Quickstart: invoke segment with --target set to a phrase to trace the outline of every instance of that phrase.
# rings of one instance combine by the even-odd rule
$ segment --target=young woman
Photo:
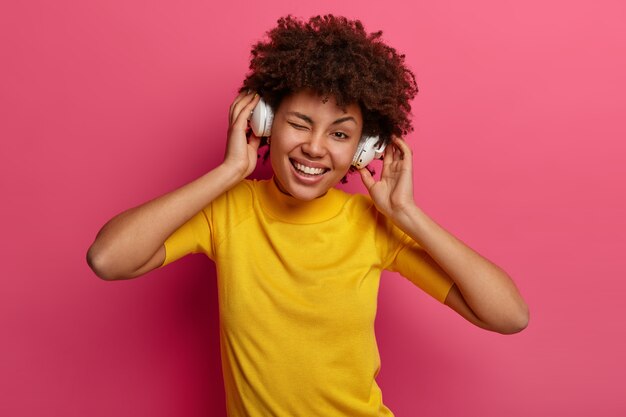
[[[528,309],[509,275],[436,224],[414,203],[411,150],[401,137],[411,130],[409,102],[417,92],[414,76],[404,65],[404,57],[380,40],[381,31],[367,35],[360,22],[330,15],[303,22],[290,16],[280,19],[266,41],[257,42],[252,51],[251,71],[229,109],[227,146],[223,162],[208,173],[176,190],[116,216],[103,227],[88,252],[88,263],[99,277],[110,280],[134,278],[172,262],[189,253],[203,252],[217,264],[222,358],[229,416],[392,416],[375,381],[380,365],[374,330],[378,286],[382,269],[397,271],[478,327],[506,334],[521,331],[528,323]],[[348,194],[333,187],[354,170],[353,159],[362,137],[377,135],[386,144],[382,171],[378,181],[365,167],[357,170],[370,195]],[[261,98],[275,111],[269,138],[260,138],[248,132],[248,121]],[[245,180],[257,164],[259,146],[267,145],[274,178],[261,181]]]

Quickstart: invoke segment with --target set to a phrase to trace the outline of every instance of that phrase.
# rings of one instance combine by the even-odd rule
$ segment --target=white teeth
[[[314,168],[303,165],[297,162],[293,161],[293,166],[294,164],[295,168],[307,174],[314,175],[318,175],[323,173],[327,170],[323,168]]]

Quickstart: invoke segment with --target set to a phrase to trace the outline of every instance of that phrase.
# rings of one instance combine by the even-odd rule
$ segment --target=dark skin
[[[376,181],[366,169],[359,170],[362,180],[379,211],[387,216],[401,229],[410,236],[424,249],[428,256],[441,267],[454,283],[445,301],[448,306],[472,323],[485,329],[505,334],[517,333],[526,327],[529,319],[528,307],[510,277],[499,267],[472,249],[440,226],[422,211],[415,203],[413,195],[413,180],[412,153],[407,143],[395,135],[385,153],[380,180]]]
[[[482,328],[505,334],[519,332],[527,326],[529,316],[527,306],[512,280],[502,269],[473,250],[433,221],[414,203],[413,184],[412,152],[404,140],[394,136],[385,153],[380,179],[376,180],[367,169],[358,170],[362,180],[378,210],[390,219],[423,248],[427,261],[436,263],[454,283],[445,301],[448,306],[472,323]],[[260,138],[246,137],[247,119],[260,97],[252,93],[240,93],[229,108],[228,140],[223,162],[217,167],[195,180],[169,193],[124,212],[107,222],[99,232],[87,255],[88,262],[97,275],[107,280],[128,279],[138,277],[162,265],[165,258],[164,242],[170,234],[214,199],[248,176],[256,166]],[[297,123],[285,116],[283,126],[277,126],[272,147],[273,168],[283,191],[301,199],[309,199],[322,195],[346,174],[362,130],[362,119],[358,105],[340,108],[333,103],[327,103],[309,92],[305,94],[294,94],[299,100],[285,100],[314,122],[308,125],[301,117]],[[295,158],[302,163],[329,168],[331,181],[317,183],[311,186],[294,181],[287,161]],[[277,113],[277,121],[282,120],[280,108]]]

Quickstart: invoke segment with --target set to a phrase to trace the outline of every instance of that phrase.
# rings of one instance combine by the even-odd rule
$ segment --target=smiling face
[[[270,160],[278,186],[283,192],[301,200],[311,200],[323,195],[346,175],[351,165],[361,134],[363,122],[360,107],[356,104],[351,104],[341,109],[332,98],[324,103],[323,97],[308,90],[303,90],[284,98],[276,112],[272,127]]]

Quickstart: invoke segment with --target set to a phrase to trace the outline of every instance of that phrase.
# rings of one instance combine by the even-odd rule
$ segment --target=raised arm
[[[476,252],[440,226],[430,218],[414,203],[412,179],[412,156],[410,147],[401,139],[394,136],[392,146],[388,146],[385,154],[380,181],[375,181],[366,169],[360,170],[361,176],[378,210],[391,219],[397,226],[414,239],[455,283],[445,300],[446,304],[466,319],[479,327],[505,334],[518,332],[526,327],[529,319],[528,307],[510,277],[500,268]]]
[[[252,135],[247,139],[245,134],[248,117],[259,100],[259,95],[242,93],[235,98],[229,109],[229,121],[228,140],[224,160],[219,166],[193,181],[173,191],[123,212],[109,220],[98,233],[95,240],[87,252],[87,262],[96,275],[105,280],[115,280],[135,278],[161,265],[165,258],[164,242],[178,228],[213,200],[248,176],[255,169],[260,139]]]

